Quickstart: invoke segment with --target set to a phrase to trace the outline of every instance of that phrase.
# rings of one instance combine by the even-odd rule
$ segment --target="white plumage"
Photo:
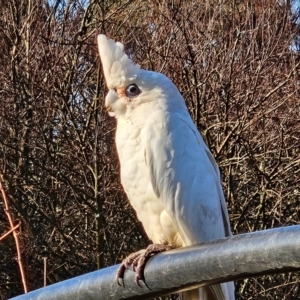
[[[231,234],[227,209],[221,186],[219,170],[214,159],[195,126],[189,114],[183,98],[174,84],[163,74],[144,70],[130,60],[124,52],[124,48],[122,44],[109,39],[104,35],[98,35],[98,41],[99,51],[109,92],[105,100],[105,104],[110,114],[117,119],[116,142],[121,168],[121,181],[127,195],[145,229],[146,233],[153,242],[160,244],[166,243],[174,247],[180,247],[225,237]],[[181,299],[223,299],[230,300],[234,299],[234,286],[232,282],[183,293]]]

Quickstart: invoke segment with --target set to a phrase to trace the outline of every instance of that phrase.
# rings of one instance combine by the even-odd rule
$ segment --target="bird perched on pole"
[[[142,69],[125,54],[123,44],[107,38],[105,35],[98,35],[98,42],[99,51],[107,86],[109,90],[105,100],[105,104],[110,116],[117,118],[116,143],[121,169],[121,182],[132,206],[135,210],[138,218],[142,223],[148,236],[154,243],[144,249],[130,255],[123,261],[117,275],[119,284],[119,279],[123,280],[125,269],[131,267],[136,273],[136,283],[144,279],[144,269],[147,259],[153,254],[174,248],[181,247],[226,237],[231,235],[228,213],[221,185],[219,170],[214,158],[200,135],[189,114],[184,99],[172,81],[163,74]],[[234,284],[231,282],[219,284],[182,293],[182,299],[187,300],[201,299],[206,300],[234,300]]]

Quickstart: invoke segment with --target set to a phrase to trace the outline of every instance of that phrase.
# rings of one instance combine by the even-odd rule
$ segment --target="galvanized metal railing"
[[[297,225],[238,235],[220,240],[170,251],[156,255],[149,260],[145,269],[146,287],[142,282],[143,288],[136,285],[134,281],[134,273],[128,269],[125,274],[125,288],[117,285],[115,278],[118,266],[109,267],[48,286],[14,298],[13,300],[45,299],[50,300],[56,300],[121,299],[147,299],[197,287],[261,275],[279,273],[291,271],[300,271],[300,226]]]

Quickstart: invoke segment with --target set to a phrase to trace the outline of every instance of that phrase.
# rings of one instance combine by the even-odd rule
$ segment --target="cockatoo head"
[[[139,65],[134,63],[125,53],[123,44],[107,38],[104,34],[100,34],[97,39],[100,56],[103,67],[104,74],[109,91],[105,100],[105,105],[110,115],[117,118],[129,116],[142,106],[144,110],[155,107],[166,107],[172,102],[179,100],[180,104],[185,106],[183,98],[176,87],[171,80],[161,73],[149,71],[141,69]]]

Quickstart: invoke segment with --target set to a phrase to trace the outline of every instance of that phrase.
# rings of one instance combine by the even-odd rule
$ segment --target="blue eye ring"
[[[138,96],[141,92],[138,86],[134,83],[129,85],[128,85],[125,90],[125,93],[127,97],[132,98]]]

